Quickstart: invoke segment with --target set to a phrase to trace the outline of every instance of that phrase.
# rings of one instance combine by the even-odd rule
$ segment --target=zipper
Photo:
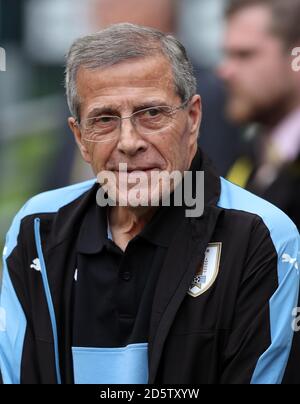
[[[58,384],[62,384],[61,380],[61,376],[59,362],[58,336],[57,330],[57,326],[55,314],[54,307],[49,285],[46,268],[45,262],[42,250],[41,238],[40,233],[40,218],[36,218],[34,221],[34,228],[35,240],[38,256],[40,263],[42,279],[43,284],[50,317],[54,342],[55,363],[56,375]]]

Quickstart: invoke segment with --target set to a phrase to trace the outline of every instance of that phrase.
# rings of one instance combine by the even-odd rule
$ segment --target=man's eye
[[[106,124],[111,123],[115,121],[114,117],[110,116],[102,116],[100,117],[94,118],[93,123],[94,124]]]
[[[162,109],[160,108],[152,108],[147,110],[145,110],[143,115],[147,118],[153,118],[161,116],[163,113]]]

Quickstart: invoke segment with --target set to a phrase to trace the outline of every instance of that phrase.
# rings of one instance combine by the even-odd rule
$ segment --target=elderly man
[[[297,328],[297,303],[299,287],[299,234],[293,223],[277,208],[215,175],[209,161],[196,146],[201,117],[201,104],[191,66],[182,45],[173,37],[151,29],[129,24],[119,24],[78,40],[72,45],[67,58],[66,85],[71,116],[69,123],[84,160],[91,165],[101,184],[92,181],[39,195],[30,200],[17,215],[8,234],[4,251],[4,272],[1,299],[0,345],[1,375],[4,383],[287,383],[299,358],[291,354],[294,332]],[[177,197],[181,193],[199,196],[198,187],[205,194],[203,214],[196,217],[188,213],[186,199],[180,204]],[[175,172],[182,174],[181,181],[167,183]],[[205,191],[198,175],[202,170],[205,177]],[[129,176],[150,180],[132,183]],[[107,206],[102,205],[103,197],[108,194]],[[133,189],[136,200],[127,197]],[[109,173],[116,181],[109,183]],[[155,174],[168,174],[158,179]]]

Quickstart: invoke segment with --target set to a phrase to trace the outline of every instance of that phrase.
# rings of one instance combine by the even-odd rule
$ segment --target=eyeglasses
[[[76,124],[80,127],[84,134],[83,139],[89,142],[99,143],[113,141],[119,136],[121,128],[122,121],[126,119],[130,119],[132,125],[141,135],[152,135],[166,130],[173,124],[176,112],[185,107],[189,101],[186,101],[177,107],[163,106],[158,106],[146,108],[135,112],[131,115],[126,117],[121,117],[114,115],[100,115],[83,120]]]

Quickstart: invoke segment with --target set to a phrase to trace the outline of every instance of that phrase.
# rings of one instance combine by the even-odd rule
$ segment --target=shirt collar
[[[85,254],[98,254],[109,244],[109,240],[112,240],[112,237],[107,218],[107,209],[98,207],[95,200],[94,204],[89,207],[83,220],[79,233],[77,245],[77,252]],[[168,247],[170,242],[171,237],[183,216],[178,214],[182,207],[160,207],[151,220],[137,237],[148,241],[153,244],[164,247]]]
[[[297,159],[300,151],[300,108],[297,108],[284,119],[275,129],[271,134],[272,143],[275,148],[277,152],[278,156],[282,162],[288,162],[293,161]]]
[[[107,209],[98,206],[95,199],[91,203],[86,212],[83,218],[82,224],[80,228],[77,245],[77,251],[80,253],[91,254],[95,254],[101,252],[103,248],[107,245],[111,236],[110,232],[107,225]]]

